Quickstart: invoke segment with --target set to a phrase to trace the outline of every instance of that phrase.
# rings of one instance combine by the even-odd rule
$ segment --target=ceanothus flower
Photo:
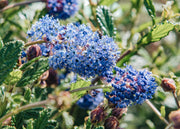
[[[154,77],[152,77],[151,72],[150,72],[146,70],[136,71],[138,70],[133,69],[133,67],[127,65],[126,68],[123,69],[116,67],[113,69],[117,72],[116,73],[115,77],[108,79],[112,81],[111,82],[113,88],[112,92],[108,92],[106,93],[106,97],[110,103],[114,104],[116,107],[120,108],[124,108],[130,105],[135,104],[141,104],[147,99],[151,99],[153,94],[154,94],[157,86],[157,84]]]
[[[84,109],[91,110],[95,109],[102,101],[103,103],[104,97],[104,92],[103,94],[102,89],[97,89],[96,91],[100,92],[98,93],[94,96],[93,96],[89,94],[85,95],[81,98],[78,100],[76,104],[80,107]]]
[[[46,6],[49,11],[49,14],[54,16],[56,18],[62,19],[64,20],[74,15],[78,10],[78,3],[77,1],[79,0],[47,0],[47,2]]]
[[[93,77],[96,75],[103,76],[104,72],[105,72],[112,69],[115,65],[115,63],[120,53],[118,50],[118,47],[111,37],[105,36],[99,36],[98,32],[93,32],[88,26],[84,25],[85,24],[79,25],[69,24],[59,31],[59,36],[58,36],[62,43],[58,44],[55,45],[53,49],[53,54],[54,55],[49,58],[49,65],[55,69],[59,68],[60,69],[65,68],[84,77]]]
[[[43,57],[44,56],[48,56],[50,52],[54,45],[52,44],[56,44],[58,41],[57,37],[58,35],[58,31],[62,29],[62,25],[61,27],[58,20],[53,18],[48,15],[44,16],[44,17],[39,19],[36,23],[32,25],[31,29],[26,33],[28,34],[27,38],[30,38],[31,41],[35,41],[42,40],[46,41],[49,43],[44,43],[40,45],[39,45],[41,49]]]

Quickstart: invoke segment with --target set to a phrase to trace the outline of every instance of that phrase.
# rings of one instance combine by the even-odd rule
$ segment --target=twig
[[[149,104],[148,105],[155,113],[165,124],[169,125],[169,123],[164,117],[163,118],[161,114],[153,104],[148,100],[144,101],[147,103],[145,104]]]
[[[2,12],[9,9],[19,6],[25,5],[37,2],[46,2],[43,0],[33,0],[31,1],[26,1],[22,2],[9,5],[0,10],[0,12]]]
[[[25,46],[26,47],[33,45],[38,44],[46,43],[48,41],[40,40],[39,41],[35,41],[26,43]]]
[[[73,93],[81,91],[86,90],[98,89],[102,88],[100,89],[105,88],[112,88],[107,86],[101,85],[94,85],[96,86],[92,86],[84,87],[80,88],[69,91],[71,93]]]
[[[0,124],[8,118],[13,115],[15,115],[19,113],[20,112],[30,109],[38,107],[42,107],[48,104],[49,100],[49,99],[42,101],[30,104],[20,107],[17,109],[16,109],[13,111],[7,114],[1,118],[0,119]]]
[[[131,53],[131,51],[133,50],[129,49],[123,53],[117,60],[116,62],[118,62],[126,56]]]
[[[176,92],[172,92],[173,95],[176,102],[178,108],[180,108],[180,107],[177,97]]]

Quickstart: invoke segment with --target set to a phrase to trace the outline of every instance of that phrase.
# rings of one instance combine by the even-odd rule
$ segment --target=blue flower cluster
[[[127,107],[128,105],[132,105],[132,103],[137,104],[141,104],[147,99],[151,99],[153,94],[154,94],[157,86],[157,84],[154,77],[152,77],[150,72],[146,70],[137,71],[131,66],[126,66],[126,68],[122,69],[121,69],[117,67],[114,68],[116,72],[116,76],[112,78],[112,76],[109,77],[111,78],[108,78],[109,83],[111,79],[112,86],[114,89],[113,91],[109,93],[109,92],[106,93],[106,97],[109,101],[111,103],[115,105],[116,107],[123,108]]]
[[[96,90],[100,92],[95,95],[97,96],[92,96],[89,94],[86,95],[79,99],[76,104],[82,108],[88,110],[92,110],[96,108],[102,101],[103,103],[104,97],[104,92],[103,94],[102,89],[98,89]]]
[[[58,31],[62,29],[60,25],[58,20],[54,19],[53,17],[49,17],[49,15],[47,15],[45,16],[44,17],[39,19],[40,20],[36,22],[36,23],[32,25],[31,29],[27,32],[28,36],[29,37],[26,37],[31,39],[31,41],[43,40],[48,42],[50,43],[44,43],[40,45],[40,46],[42,53],[43,56],[48,56],[53,46],[52,44],[55,44],[53,43],[58,42],[57,35],[58,37]]]
[[[62,43],[58,44],[55,45],[53,51],[53,55],[49,60],[49,65],[55,69],[59,68],[60,69],[65,68],[84,77],[93,77],[96,75],[103,76],[104,72],[105,72],[112,69],[115,65],[115,63],[120,53],[116,44],[113,40],[113,39],[107,36],[99,36],[98,32],[93,32],[88,26],[84,25],[85,24],[79,25],[69,24],[59,31],[59,39],[60,37]]]
[[[44,43],[40,45],[41,50],[43,56],[49,56],[49,64],[51,68],[57,69],[57,68],[61,69],[65,68],[72,72],[76,73],[83,77],[94,77],[95,75],[104,76],[104,73],[109,70],[112,70],[116,63],[116,61],[120,53],[118,47],[111,37],[105,36],[100,36],[98,32],[94,32],[87,26],[83,24],[82,25],[76,24],[69,24],[66,26],[60,26],[57,20],[47,15],[36,22],[28,32],[28,37],[30,37],[31,41],[44,40],[49,43]]]
[[[47,4],[46,6],[49,11],[49,14],[52,15],[56,18],[62,19],[64,20],[75,14],[78,10],[78,4],[77,0],[47,0]]]

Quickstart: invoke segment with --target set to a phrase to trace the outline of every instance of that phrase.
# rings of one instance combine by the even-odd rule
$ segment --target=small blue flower
[[[115,104],[115,106],[120,108],[124,108],[132,104],[132,103],[137,104],[141,104],[147,99],[151,99],[153,94],[154,94],[157,86],[157,82],[156,84],[155,80],[154,76],[153,78],[150,72],[146,70],[137,71],[131,66],[126,66],[126,68],[122,69],[121,69],[117,67],[114,68],[116,72],[116,76],[113,78],[111,78],[112,87],[115,89],[111,92],[107,92],[106,94],[106,98],[113,104]],[[110,82],[109,79],[108,81]],[[108,77],[107,78],[108,80]]]
[[[46,6],[49,11],[49,14],[54,16],[56,18],[62,19],[64,20],[74,15],[78,10],[78,3],[77,1],[79,0],[47,0],[47,4]]]
[[[89,94],[86,95],[79,99],[76,104],[82,108],[84,109],[91,110],[95,109],[102,101],[103,103],[104,97],[104,93],[103,95],[102,89],[100,89],[96,90],[100,92],[95,95],[97,96],[92,96]]]
[[[104,75],[106,71],[112,70],[116,63],[116,61],[120,53],[118,47],[111,37],[105,36],[99,37],[99,35],[97,32],[93,32],[89,27],[83,24],[78,26],[77,26],[73,24],[69,24],[63,29],[59,31],[59,36],[61,39],[62,43],[58,44],[55,45],[53,49],[53,54],[54,55],[49,58],[49,65],[55,69],[59,68],[60,69],[64,68],[78,74],[83,77],[93,77],[97,75],[102,76]]]
[[[55,40],[58,34],[58,30],[62,27],[59,24],[58,20],[54,19],[53,17],[49,17],[49,15],[48,15],[44,16],[45,17],[39,19],[36,23],[32,25],[31,29],[27,32],[28,36],[29,39],[30,37],[31,41],[44,40],[51,42],[53,42],[53,40]]]

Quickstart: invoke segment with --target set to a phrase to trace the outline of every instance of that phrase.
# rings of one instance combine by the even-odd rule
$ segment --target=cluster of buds
[[[91,121],[91,123],[95,124],[99,124],[104,123],[104,128],[107,129],[120,129],[119,124],[120,124],[119,121],[127,111],[127,108],[113,108],[111,112],[111,116],[107,118],[106,118],[108,115],[108,113],[107,113],[105,108],[101,105],[99,106],[95,109],[93,111],[92,110],[90,115]]]

